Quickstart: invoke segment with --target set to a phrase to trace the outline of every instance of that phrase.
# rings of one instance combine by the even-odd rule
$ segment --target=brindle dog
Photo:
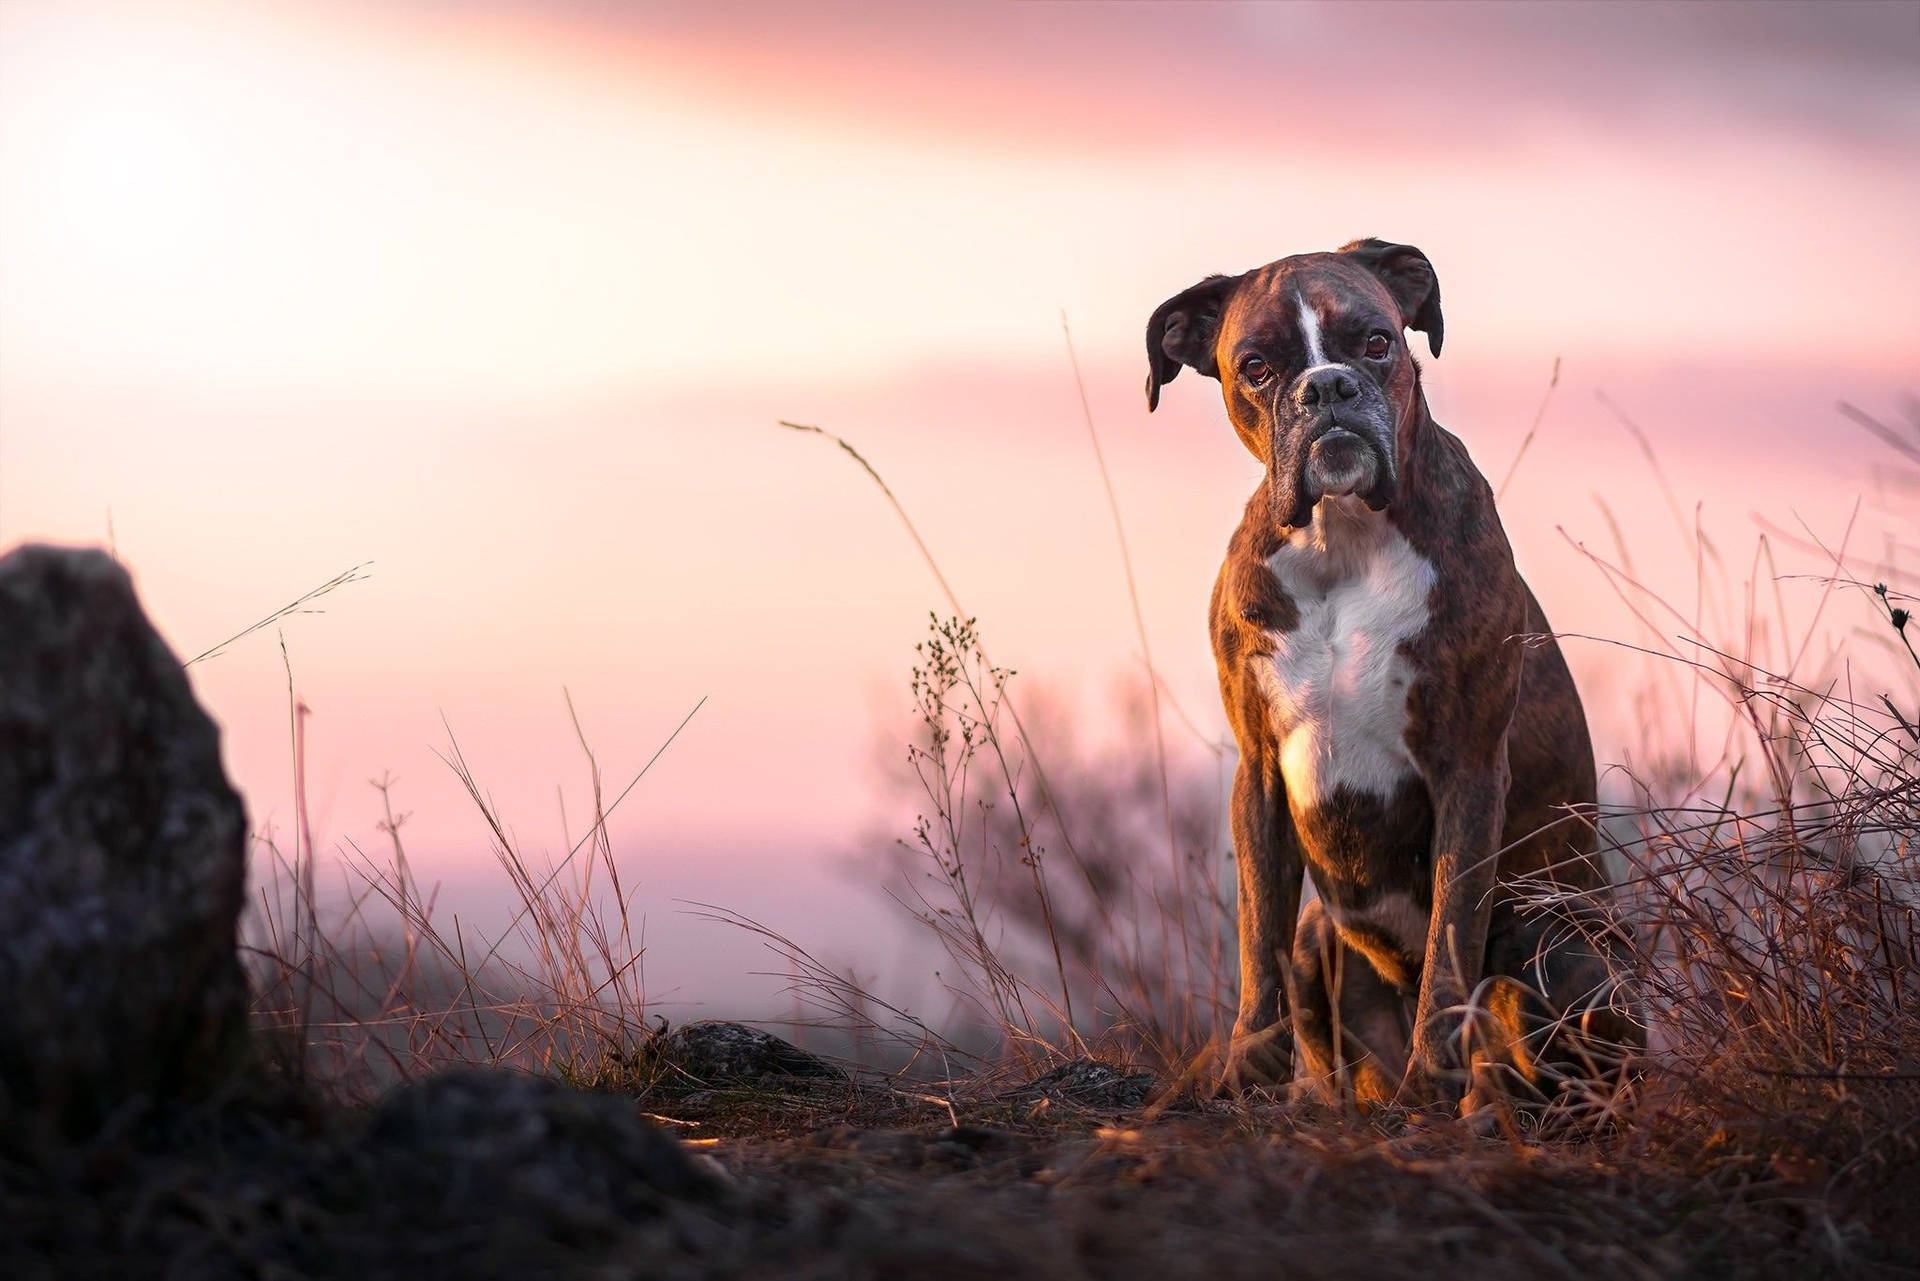
[[[1437,357],[1443,334],[1438,283],[1426,255],[1413,247],[1363,239],[1337,252],[1292,256],[1238,276],[1213,276],[1159,306],[1147,327],[1149,409],[1184,365],[1220,381],[1232,426],[1267,472],[1230,544],[1212,599],[1211,630],[1223,700],[1241,751],[1230,810],[1238,873],[1241,987],[1224,1088],[1280,1083],[1362,1101],[1457,1099],[1470,1112],[1495,1088],[1538,1096],[1569,1077],[1594,1078],[1644,1038],[1624,996],[1620,942],[1587,907],[1540,910],[1518,881],[1590,903],[1609,892],[1594,850],[1594,761],[1580,698],[1538,604],[1517,570],[1488,484],[1459,440],[1432,420],[1404,330],[1422,330]],[[1303,868],[1319,895],[1301,911]]]

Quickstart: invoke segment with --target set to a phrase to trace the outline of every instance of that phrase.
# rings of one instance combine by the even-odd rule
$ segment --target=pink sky
[[[1568,539],[1612,546],[1592,493],[1605,494],[1649,576],[1690,598],[1692,573],[1631,439],[1595,397],[1603,390],[1652,434],[1684,508],[1696,502],[1743,578],[1757,511],[1838,537],[1876,453],[1833,401],[1896,417],[1920,357],[1920,11],[1911,5],[829,6],[43,4],[0,4],[0,542],[114,540],[175,647],[193,654],[355,562],[373,574],[284,628],[312,731],[311,786],[324,841],[369,840],[377,809],[365,779],[393,770],[427,868],[482,901],[489,868],[480,826],[436,757],[443,715],[531,848],[559,847],[558,787],[579,815],[584,783],[560,691],[569,688],[609,776],[630,774],[702,695],[710,700],[615,824],[650,918],[657,980],[699,998],[752,956],[673,915],[676,897],[737,906],[826,949],[895,934],[888,912],[832,869],[880,817],[871,761],[880,727],[905,717],[907,665],[937,591],[871,485],[827,447],[774,429],[778,417],[818,422],[859,442],[907,504],[1002,663],[1077,695],[1096,737],[1139,648],[1059,329],[1069,316],[1127,523],[1154,654],[1184,708],[1221,733],[1201,619],[1219,553],[1258,474],[1225,427],[1214,384],[1182,380],[1151,419],[1142,404],[1140,330],[1154,304],[1203,275],[1371,234],[1419,243],[1438,267],[1448,318],[1447,356],[1427,367],[1435,412],[1498,478],[1532,418],[1556,356],[1564,377],[1505,509],[1522,562],[1559,628],[1630,638],[1631,624]],[[194,669],[257,821],[285,824],[290,804],[284,669],[271,634]],[[1608,760],[1635,732],[1627,675],[1596,646],[1570,650]]]

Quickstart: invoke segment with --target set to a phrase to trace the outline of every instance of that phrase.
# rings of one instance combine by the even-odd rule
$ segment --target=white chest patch
[[[1281,768],[1292,806],[1312,806],[1342,786],[1386,798],[1414,769],[1405,741],[1412,670],[1399,648],[1425,629],[1436,571],[1385,518],[1354,499],[1329,497],[1317,504],[1311,525],[1297,531],[1267,560],[1268,567],[1298,608],[1299,624],[1294,630],[1268,633],[1273,652],[1260,662],[1259,680],[1280,746]]]

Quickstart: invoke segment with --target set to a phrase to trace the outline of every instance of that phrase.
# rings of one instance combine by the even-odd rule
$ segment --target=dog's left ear
[[[1437,276],[1425,254],[1416,247],[1367,238],[1344,245],[1341,252],[1353,257],[1370,270],[1387,288],[1399,308],[1403,326],[1426,333],[1433,356],[1440,355],[1443,337],[1443,325]]]
[[[1222,314],[1241,276],[1212,276],[1162,303],[1154,312],[1147,326],[1146,338],[1149,372],[1145,383],[1149,412],[1157,408],[1160,387],[1175,378],[1184,364],[1209,377],[1219,377],[1215,349]]]

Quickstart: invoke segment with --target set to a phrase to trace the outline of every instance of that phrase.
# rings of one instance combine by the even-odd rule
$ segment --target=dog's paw
[[[1427,1044],[1416,1038],[1404,1077],[1396,1096],[1396,1102],[1412,1110],[1436,1110],[1451,1114],[1458,1113],[1471,1083],[1468,1074],[1452,1055],[1445,1052],[1446,1042]]]
[[[1461,1121],[1476,1134],[1486,1137],[1499,1132],[1504,1125],[1510,1125],[1507,1114],[1511,1106],[1510,1100],[1501,1092],[1485,1088],[1480,1082],[1465,1092],[1458,1105],[1458,1113]]]
[[[1240,1097],[1253,1090],[1280,1091],[1288,1086],[1293,1076],[1293,1051],[1291,1030],[1282,1023],[1256,1032],[1234,1034],[1228,1050],[1224,1072],[1216,1094],[1222,1097]]]

